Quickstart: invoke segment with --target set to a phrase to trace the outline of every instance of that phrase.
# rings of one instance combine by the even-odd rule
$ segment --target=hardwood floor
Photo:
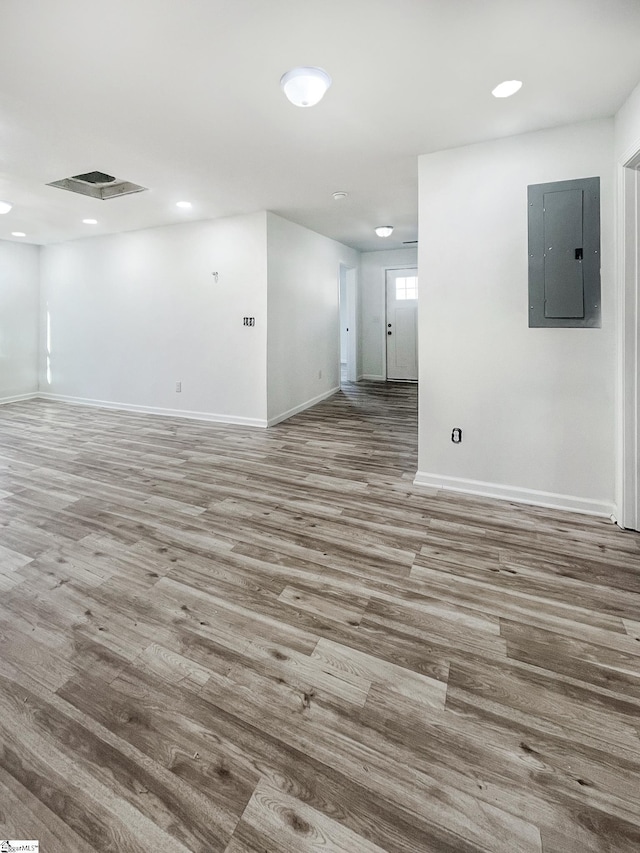
[[[4,838],[39,839],[43,853],[187,851],[202,853],[586,853],[640,851],[640,537],[595,518],[417,490],[412,484],[416,467],[416,388],[410,385],[359,384],[267,431],[33,401],[0,406],[0,833]]]

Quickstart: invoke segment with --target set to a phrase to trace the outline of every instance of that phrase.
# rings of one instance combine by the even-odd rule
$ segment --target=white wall
[[[348,353],[348,315],[349,317],[348,304],[347,270],[344,266],[340,266],[339,282],[340,332],[340,358],[341,364],[346,364]]]
[[[603,513],[612,512],[614,496],[614,404],[616,319],[613,268],[613,121],[602,120],[509,138],[426,155],[419,159],[420,245],[420,398],[418,483]],[[601,177],[602,257],[602,329],[529,329],[527,298],[527,184],[590,177]],[[449,438],[453,427],[463,428],[463,443],[455,446]]]
[[[640,83],[634,90],[615,116],[615,158],[617,162],[625,158],[629,158],[637,151],[640,140]]]
[[[386,305],[386,270],[417,266],[417,247],[404,248],[362,253],[360,261],[361,329],[361,378],[386,380],[386,340],[385,327]]]
[[[39,293],[39,247],[0,240],[0,403],[34,393],[38,390],[38,334],[37,324]]]
[[[41,335],[46,338],[46,312],[50,313],[51,345],[51,383],[47,379],[42,358],[41,390],[61,397],[90,402],[96,401],[165,412],[264,425],[267,417],[265,364],[267,308],[266,213],[170,226],[76,241],[42,248]],[[243,316],[256,316],[254,328],[243,327]],[[178,380],[182,383],[182,393],[175,393]],[[219,272],[217,283],[211,274]]]
[[[359,252],[273,214],[267,213],[268,293],[268,335],[267,346],[268,412],[269,422],[274,423],[320,400],[334,392],[340,385],[339,296],[340,263],[350,267],[358,267]]]

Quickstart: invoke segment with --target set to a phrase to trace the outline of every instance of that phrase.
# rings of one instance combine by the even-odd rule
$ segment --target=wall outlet
[[[182,389],[182,385],[181,381],[177,381],[176,383],[176,387],[175,389],[177,393],[181,393]]]

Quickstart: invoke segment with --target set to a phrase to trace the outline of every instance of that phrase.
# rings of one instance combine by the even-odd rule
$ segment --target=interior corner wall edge
[[[386,379],[386,336],[385,332],[386,312],[386,269],[417,267],[418,255],[416,246],[399,249],[392,249],[363,252],[360,259],[361,329],[360,339],[362,343],[361,360],[362,378]]]
[[[73,241],[42,247],[41,272],[41,392],[60,398],[111,403],[168,411],[196,412],[221,418],[266,422],[266,376],[265,369],[267,306],[266,212],[256,214],[167,226]],[[50,374],[47,378],[46,353],[47,326],[49,330]],[[244,316],[255,316],[255,326],[243,326]]]
[[[340,387],[339,285],[340,264],[357,269],[360,255],[358,251],[268,211],[267,216],[268,297],[267,375],[268,420],[271,425],[322,400]]]
[[[509,484],[511,488],[561,495],[608,505],[614,504],[615,441],[616,307],[614,279],[613,192],[613,119],[577,124],[439,152],[419,157],[419,265],[421,281],[420,311],[419,470],[436,478]],[[527,185],[598,175],[601,180],[602,329],[529,329],[528,320]],[[451,443],[452,428],[463,428],[462,444]]]
[[[36,318],[38,314],[39,290],[39,263],[40,249],[37,245],[15,243],[11,241],[0,240],[0,402],[28,398],[38,391],[38,360],[39,344]]]
[[[640,144],[640,82],[626,100],[616,115],[614,129],[615,159],[617,163],[632,156],[637,151]]]

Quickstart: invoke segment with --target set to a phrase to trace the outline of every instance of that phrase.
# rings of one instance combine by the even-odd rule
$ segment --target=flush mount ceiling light
[[[11,232],[11,235],[15,237],[25,237],[27,233],[19,231],[13,231],[15,232]]]
[[[11,203],[3,201],[0,201],[0,214],[5,214],[9,212],[12,208],[13,205]]]
[[[310,107],[316,105],[322,98],[331,84],[331,77],[324,69],[316,67],[297,67],[285,73],[280,80],[280,84],[288,100],[295,105],[301,107]]]
[[[182,209],[189,209],[192,207],[192,203],[188,201],[180,201],[176,203],[176,206]]]
[[[391,235],[393,231],[393,226],[387,225],[385,226],[379,226],[375,228],[375,233],[380,237],[387,237]]]
[[[495,98],[507,98],[519,91],[522,86],[522,81],[516,80],[507,80],[509,81],[504,81],[494,88],[491,93]]]
[[[84,224],[93,225],[97,224],[97,220],[95,219],[88,218],[82,220]]]
[[[334,200],[338,201],[343,200],[348,197],[348,193],[344,191],[337,191],[332,194]]]

